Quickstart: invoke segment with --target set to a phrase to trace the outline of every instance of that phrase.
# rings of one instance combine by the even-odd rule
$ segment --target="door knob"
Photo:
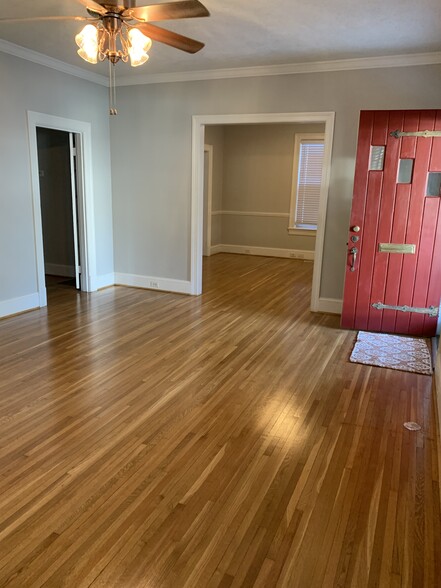
[[[357,233],[358,232],[360,231],[360,227],[356,225],[356,226],[351,227],[351,229],[352,231]]]

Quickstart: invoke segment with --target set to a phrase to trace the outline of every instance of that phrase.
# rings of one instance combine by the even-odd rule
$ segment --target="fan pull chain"
[[[109,58],[109,115],[117,115],[118,113],[116,106],[116,88],[115,69],[115,65]]]

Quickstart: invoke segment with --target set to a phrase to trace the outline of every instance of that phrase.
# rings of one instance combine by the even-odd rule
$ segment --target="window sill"
[[[315,237],[317,232],[316,228],[312,228],[304,227],[301,228],[297,227],[288,227],[288,234],[291,235],[295,235],[308,236]]]

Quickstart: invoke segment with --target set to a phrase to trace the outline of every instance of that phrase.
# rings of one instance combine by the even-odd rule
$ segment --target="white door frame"
[[[90,292],[96,290],[96,258],[94,216],[94,202],[92,168],[92,136],[90,123],[35,112],[27,111],[28,122],[32,192],[33,196],[33,211],[37,281],[40,306],[47,306],[45,279],[43,239],[37,141],[37,126],[76,134],[78,138],[77,151],[77,177],[79,212],[78,224],[79,229],[81,260],[81,290]]]
[[[207,211],[203,210],[203,213],[206,219],[207,226],[206,227],[206,243],[204,243],[208,257],[211,255],[211,250],[212,218],[212,200],[213,178],[213,145],[205,144],[204,147],[204,153],[208,153],[208,167],[207,190]]]
[[[79,229],[78,225],[79,209],[77,199],[78,201],[78,189],[77,185],[78,181],[78,174],[76,171],[77,163],[79,160],[79,154],[78,149],[74,146],[75,142],[74,138],[77,136],[73,133],[69,133],[69,148],[71,187],[71,205],[73,225],[74,265],[75,285],[76,289],[80,289],[80,261],[82,257],[79,251]]]
[[[314,262],[311,302],[311,311],[319,311],[319,301],[327,203],[328,198],[335,113],[331,112],[306,112],[301,113],[236,114],[228,115],[193,115],[192,120],[192,181],[191,204],[191,258],[190,262],[191,272],[191,293],[197,295],[202,293],[202,252],[203,230],[203,182],[205,125],[259,124],[270,123],[325,123],[325,143],[320,200]]]

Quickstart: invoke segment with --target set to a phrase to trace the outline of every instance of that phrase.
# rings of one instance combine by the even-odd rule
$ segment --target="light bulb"
[[[128,49],[129,54],[132,67],[136,67],[141,65],[145,63],[149,58],[147,52],[150,48],[152,44],[151,39],[144,35],[142,32],[135,28],[131,28],[129,32],[129,39],[130,45]]]
[[[76,35],[75,40],[79,48],[77,52],[84,60],[90,63],[96,64],[98,56],[98,31],[95,26],[89,24],[84,27],[80,33]]]

